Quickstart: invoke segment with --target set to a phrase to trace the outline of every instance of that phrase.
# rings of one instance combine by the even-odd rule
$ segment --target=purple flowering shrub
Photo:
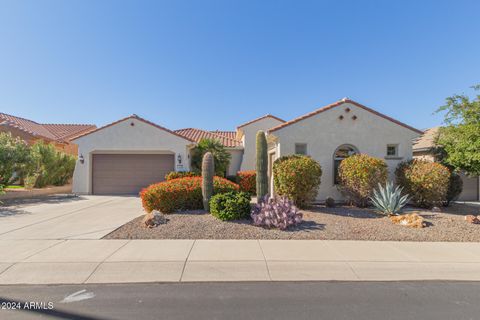
[[[293,225],[301,223],[303,215],[294,204],[291,200],[286,197],[278,197],[274,198],[267,195],[252,209],[251,215],[254,225],[270,228],[276,228],[284,230]]]

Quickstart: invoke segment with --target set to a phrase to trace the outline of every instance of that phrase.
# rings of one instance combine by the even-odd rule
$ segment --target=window
[[[398,145],[394,144],[390,144],[388,145],[387,146],[387,157],[394,157],[398,156]]]
[[[341,146],[337,148],[334,154],[334,183],[335,185],[339,183],[338,171],[341,161],[348,157],[358,153],[358,151],[354,146],[348,145],[341,145]]]
[[[307,144],[303,143],[296,143],[295,146],[295,154],[306,155],[307,155]]]

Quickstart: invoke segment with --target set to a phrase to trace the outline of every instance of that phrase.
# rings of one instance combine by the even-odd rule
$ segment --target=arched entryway
[[[333,175],[334,179],[334,183],[336,186],[339,182],[338,175],[338,169],[342,160],[360,152],[358,150],[355,146],[348,144],[343,144],[336,149],[333,156],[334,164],[334,170]]]

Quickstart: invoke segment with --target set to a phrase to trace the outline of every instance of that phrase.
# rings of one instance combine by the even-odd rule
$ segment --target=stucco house
[[[53,145],[59,150],[72,155],[77,155],[77,145],[72,142],[72,139],[76,136],[95,129],[96,125],[84,124],[43,124],[23,118],[3,113],[0,113],[0,132],[8,132],[12,134],[12,136],[20,138],[31,145],[40,140]]]
[[[366,153],[383,159],[387,162],[391,175],[399,162],[412,158],[412,139],[417,138],[422,132],[349,99],[344,99],[287,122],[269,114],[247,122],[238,126],[235,131],[209,131],[193,128],[170,130],[135,115],[127,117],[105,126],[76,137],[75,141],[79,146],[79,155],[74,176],[73,191],[82,194],[133,194],[152,183],[162,181],[165,174],[171,171],[186,171],[190,169],[190,152],[201,138],[211,138],[219,140],[232,155],[232,160],[226,174],[232,175],[241,170],[253,170],[255,166],[255,136],[259,129],[266,132],[269,145],[269,175],[274,160],[285,155],[297,153],[310,155],[322,165],[323,174],[318,200],[323,200],[329,195],[341,201],[342,196],[336,189],[335,172],[343,157],[356,153]]]
[[[438,137],[440,131],[440,127],[435,127],[425,130],[424,134],[414,141],[413,148],[413,157],[430,161],[437,161],[434,150],[436,146],[436,141]],[[480,200],[480,178],[468,176],[462,173],[460,173],[463,183],[463,188],[462,192],[459,196],[458,201],[476,201]]]

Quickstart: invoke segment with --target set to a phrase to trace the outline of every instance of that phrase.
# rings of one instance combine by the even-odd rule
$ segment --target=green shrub
[[[212,197],[210,201],[210,213],[215,217],[221,220],[236,220],[245,218],[249,216],[251,208],[250,201],[250,195],[245,192],[230,192],[222,194],[218,194]]]
[[[411,196],[411,200],[416,206],[428,208],[438,205],[445,201],[448,189],[450,176],[450,171],[444,166],[438,163],[431,162],[424,160],[416,159],[400,163],[395,172],[397,184],[403,187],[403,191]]]
[[[250,170],[248,171],[239,171],[237,174],[237,182],[240,186],[240,190],[248,193],[252,195],[256,195],[256,171],[254,170]]]
[[[0,184],[7,185],[15,181],[14,176],[16,172],[18,177],[21,177],[31,162],[30,155],[30,148],[23,140],[14,137],[9,133],[0,133]]]
[[[31,149],[31,153],[32,163],[26,175],[24,176],[37,176],[35,186],[40,188],[49,185],[58,185],[56,186],[65,185],[72,178],[75,167],[76,159],[72,156],[59,151],[51,144],[47,144],[41,141],[33,145]]]
[[[142,200],[142,205],[146,212],[157,210],[163,213],[170,213],[179,210],[194,210],[203,208],[202,195],[202,177],[185,177],[162,182],[152,185],[144,189],[139,193]],[[239,190],[239,186],[223,178],[218,177],[214,177],[214,194],[230,192]]]
[[[171,180],[180,178],[189,177],[200,176],[200,173],[198,172],[187,171],[179,172],[173,171],[165,175],[165,180]]]
[[[372,157],[365,154],[355,154],[341,161],[338,172],[339,176],[339,190],[356,205],[360,207],[366,207],[370,198],[378,184],[384,185],[386,183],[388,173],[387,166],[384,160]]]
[[[300,155],[291,155],[282,157],[276,160],[273,165],[274,183],[275,190],[278,195],[290,198],[298,207],[303,208],[307,205],[308,202],[314,200],[318,192],[318,188],[321,181],[322,170],[320,164],[308,156]]]
[[[449,206],[451,202],[457,200],[461,193],[463,189],[463,181],[460,175],[454,171],[452,169],[449,179],[449,186],[447,191],[446,198],[443,204],[445,206]]]

